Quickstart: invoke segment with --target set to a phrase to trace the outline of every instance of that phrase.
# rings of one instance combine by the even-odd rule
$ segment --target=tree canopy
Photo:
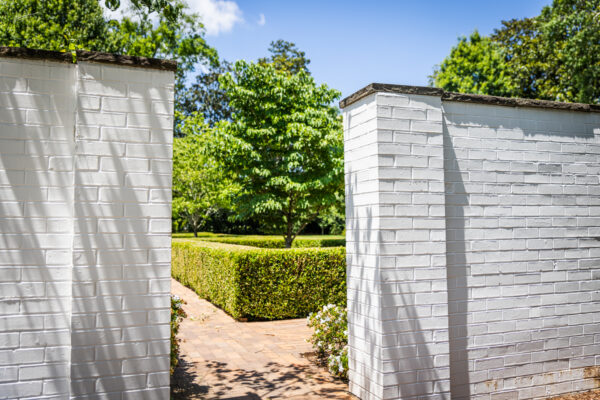
[[[232,72],[232,64],[224,59],[209,66],[198,74],[193,82],[186,91],[181,94],[178,103],[183,115],[191,115],[196,112],[202,113],[205,118],[204,122],[213,127],[218,121],[231,119],[231,108],[226,94],[219,84],[219,77],[228,72]],[[271,65],[277,70],[293,74],[302,71],[309,73],[307,66],[310,62],[303,51],[299,50],[294,43],[280,39],[272,42],[268,50],[271,55],[259,59],[260,65]],[[182,135],[178,130],[177,134]]]
[[[205,154],[206,140],[211,140],[207,132],[208,127],[203,123],[201,114],[197,114],[182,119],[183,123],[181,129],[184,133],[183,137],[174,138],[173,155],[173,215],[175,220],[183,221],[185,229],[193,231],[196,236],[200,229],[205,228],[210,219],[219,213],[224,208],[228,208],[228,200],[236,189],[222,172],[221,168],[216,164],[213,158]]]
[[[209,151],[219,162],[223,170],[240,189],[234,200],[236,210],[241,218],[253,216],[261,218],[264,229],[284,234],[286,246],[290,247],[295,237],[322,212],[335,204],[343,190],[343,144],[341,122],[337,109],[330,104],[339,97],[340,93],[323,85],[317,86],[312,77],[303,71],[293,74],[277,70],[274,66],[237,61],[232,72],[221,77],[220,82],[226,93],[233,111],[230,121],[221,121],[216,127]]]
[[[269,52],[271,53],[269,57],[261,58],[257,61],[263,65],[271,64],[277,71],[284,71],[293,74],[303,71],[310,74],[308,67],[310,60],[306,57],[305,52],[300,50],[294,43],[279,39],[279,40],[270,42]]]
[[[218,122],[222,120],[229,120],[231,116],[231,109],[229,105],[229,101],[224,90],[220,86],[219,81],[219,77],[232,70],[231,64],[225,60],[221,60],[218,64],[210,66],[208,70],[202,72],[196,75],[195,82],[191,84],[181,97],[179,104],[182,113],[187,116],[197,113],[204,115],[204,122],[212,127]]]
[[[45,1],[27,0],[19,0],[17,1],[0,1],[0,42],[3,46],[26,47],[37,49],[64,51],[76,49],[97,50],[108,51],[106,40],[109,34],[108,23],[104,18],[102,9],[97,0],[85,0],[81,1],[67,0],[49,0]]]
[[[434,71],[430,79],[431,84],[451,91],[587,103],[600,103],[600,0],[554,0],[552,4],[543,8],[540,15],[532,18],[516,19],[502,22],[502,27],[489,37],[481,37],[475,32],[469,39],[461,38],[450,54]]]
[[[492,94],[503,96],[510,96],[512,92],[511,80],[508,74],[507,67],[500,47],[488,37],[483,37],[475,30],[469,38],[463,37],[459,38],[458,44],[452,49],[450,54],[434,72],[435,85],[449,91],[482,94]]]

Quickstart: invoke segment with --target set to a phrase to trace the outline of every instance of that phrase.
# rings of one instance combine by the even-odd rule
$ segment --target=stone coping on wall
[[[73,63],[79,61],[102,63],[153,69],[172,71],[176,71],[177,67],[177,62],[172,60],[133,56],[82,50],[76,50],[74,60],[72,52],[63,52],[35,49],[16,47],[0,47],[0,57],[45,60],[69,63]]]
[[[435,96],[441,97],[441,100],[484,104],[493,105],[515,107],[529,107],[586,112],[600,112],[600,105],[594,104],[571,103],[541,100],[518,98],[509,98],[496,96],[447,92],[440,88],[419,86],[389,84],[375,83],[371,83],[363,88],[340,101],[339,105],[342,109],[373,93],[381,92],[386,93],[413,94]]]

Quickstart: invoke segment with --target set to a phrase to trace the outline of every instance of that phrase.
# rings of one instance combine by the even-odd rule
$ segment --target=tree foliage
[[[279,40],[270,42],[269,52],[271,53],[269,57],[259,59],[258,62],[263,65],[271,64],[277,71],[284,71],[293,74],[303,71],[310,74],[308,67],[310,59],[306,58],[305,52],[298,49],[294,43],[279,39]]]
[[[265,229],[284,234],[286,247],[290,247],[296,235],[322,212],[335,203],[343,187],[343,146],[341,122],[337,109],[331,106],[332,102],[340,96],[339,92],[324,85],[317,86],[313,78],[304,71],[294,74],[276,70],[273,65],[263,65],[237,61],[232,72],[219,79],[229,99],[233,112],[231,120],[222,122],[216,126],[210,151],[219,161],[224,170],[241,189],[235,199],[236,210],[241,218],[252,216],[260,217]]]
[[[187,5],[181,0],[172,0],[169,5],[175,10],[176,20],[172,20],[172,14],[165,14],[163,10],[156,15],[146,8],[131,8],[130,13],[118,21],[114,20],[109,21],[110,35],[107,39],[107,45],[111,52],[147,57],[170,58],[178,60],[178,74],[181,79],[186,72],[193,71],[196,64],[211,65],[217,63],[218,58],[216,50],[208,45],[204,38],[204,29],[197,15],[188,13]]]
[[[212,127],[218,122],[224,120],[229,120],[231,116],[231,109],[229,105],[229,100],[225,92],[220,86],[219,81],[219,77],[232,70],[230,62],[223,60],[217,64],[209,68],[206,72],[202,72],[196,76],[195,82],[186,90],[181,99],[180,103],[182,112],[186,115],[191,115],[198,112],[204,116],[204,122]]]
[[[0,44],[4,46],[25,47],[39,49],[62,51],[77,49],[100,50],[108,50],[106,46],[106,39],[109,34],[108,24],[103,15],[103,11],[97,0],[84,0],[80,1],[68,0],[48,0],[44,1],[30,0],[0,1]]]
[[[233,70],[230,62],[222,60],[209,66],[206,70],[201,72],[196,76],[195,81],[180,97],[178,103],[183,114],[189,115],[196,112],[202,113],[205,118],[204,122],[211,126],[222,120],[229,120],[231,116],[231,108],[226,94],[219,84],[219,77]],[[294,43],[281,40],[271,42],[269,49],[270,56],[258,59],[261,65],[272,65],[275,69],[293,74],[302,71],[309,72],[307,66],[310,62],[303,51],[299,50]],[[176,133],[180,135],[181,131]]]
[[[329,234],[338,235],[345,233],[345,204],[344,193],[340,191],[339,197],[335,204],[320,212],[319,216],[317,218],[317,223],[320,229],[320,233],[323,235],[327,233]]]
[[[481,94],[492,94],[503,96],[510,96],[512,92],[511,82],[501,49],[497,44],[487,37],[483,37],[475,30],[469,38],[463,37],[459,38],[458,44],[452,48],[450,55],[434,70],[433,79],[436,85],[452,92],[465,92]]]
[[[502,27],[485,40],[461,39],[431,77],[431,83],[444,89],[464,92],[587,103],[600,103],[600,0],[554,0],[552,4],[543,8],[540,15],[532,18],[516,19],[502,22]],[[489,56],[482,55],[486,50]]]
[[[175,21],[181,16],[181,9],[180,9],[172,4],[171,0],[130,0],[132,6],[138,9],[142,9],[145,7],[148,11],[153,12],[159,12],[168,17],[170,20]],[[107,8],[113,11],[117,9],[121,6],[121,0],[105,0],[105,4]]]
[[[504,53],[502,66],[512,85],[510,92],[507,96],[530,98],[541,98],[538,87],[545,82],[549,84],[547,78],[552,74],[547,74],[551,66],[547,61],[548,57],[540,55],[542,43],[536,27],[536,21],[532,18],[516,19],[502,22],[503,28],[496,30],[494,34],[489,40]]]
[[[186,228],[197,234],[199,230],[203,229],[209,220],[223,208],[227,208],[228,198],[235,189],[222,173],[219,167],[212,158],[204,155],[207,137],[206,127],[202,122],[202,116],[195,115],[184,119],[183,129],[185,136],[174,139],[173,153],[173,213],[175,221],[182,219],[186,225]]]

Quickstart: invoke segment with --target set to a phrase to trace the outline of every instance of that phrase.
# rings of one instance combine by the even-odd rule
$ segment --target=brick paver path
[[[318,367],[302,355],[312,351],[311,345],[305,341],[312,334],[304,319],[264,322],[238,322],[176,281],[172,279],[172,293],[184,299],[188,303],[183,307],[188,316],[182,323],[179,336],[182,340],[180,365],[173,378],[173,399],[215,399],[234,400],[275,399],[356,399],[347,393],[347,383],[331,378],[324,368]]]

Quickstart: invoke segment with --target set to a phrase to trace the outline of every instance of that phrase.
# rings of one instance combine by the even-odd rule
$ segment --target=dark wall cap
[[[76,60],[81,61],[105,63],[135,67],[148,68],[161,70],[176,71],[177,67],[177,61],[169,60],[115,54],[89,51],[83,50],[76,50]],[[0,47],[0,57],[46,60],[68,63],[73,63],[73,56],[71,52],[63,52],[14,47]]]
[[[442,100],[495,105],[517,107],[528,107],[552,109],[573,111],[590,112],[600,112],[600,105],[577,103],[558,102],[554,101],[519,98],[510,98],[488,95],[466,94],[450,92],[444,92],[442,96]]]
[[[16,47],[0,47],[0,57],[15,58],[31,59],[46,60],[69,63],[73,62],[72,54],[68,52],[62,52]]]
[[[344,108],[369,95],[378,92],[405,94],[412,94],[436,96],[440,97],[443,93],[443,90],[438,88],[418,86],[400,85],[376,83],[372,83],[340,101],[340,108]]]
[[[510,98],[495,96],[446,92],[440,88],[428,87],[399,85],[387,84],[373,83],[360,90],[340,101],[340,108],[344,108],[369,95],[376,92],[406,94],[414,94],[436,96],[446,101],[452,101],[502,106],[519,107],[529,107],[550,109],[585,112],[600,112],[600,104],[594,104],[570,103],[544,100],[527,99],[519,98]]]
[[[160,59],[125,55],[120,55],[109,53],[97,52],[82,50],[77,50],[76,55],[77,61],[81,61],[103,63],[146,68],[162,70],[173,71],[177,71],[177,62],[173,60]]]

